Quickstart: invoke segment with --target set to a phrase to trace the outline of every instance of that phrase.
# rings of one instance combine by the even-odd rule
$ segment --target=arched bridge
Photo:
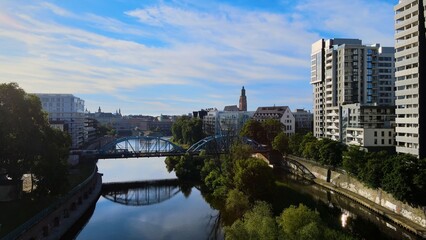
[[[181,155],[187,152],[183,148],[173,143],[167,139],[159,137],[141,136],[133,136],[131,137],[126,137],[117,139],[103,146],[98,152],[98,158],[119,158],[140,157],[163,156],[172,156]]]
[[[109,200],[120,204],[132,206],[143,206],[157,204],[165,201],[172,198],[180,192],[179,181],[178,179],[164,179],[162,180],[155,180],[134,182],[112,183],[106,183],[102,184],[102,191],[101,193],[103,197]]]
[[[81,156],[88,158],[95,158],[99,159],[116,158],[148,157],[171,156],[180,156],[186,154],[198,155],[201,151],[205,151],[208,154],[221,154],[229,152],[229,150],[233,143],[238,142],[250,145],[254,152],[267,152],[267,149],[262,145],[248,138],[242,137],[233,137],[217,135],[218,136],[210,136],[203,139],[196,143],[186,150],[170,141],[166,138],[145,136],[135,136],[116,139],[106,144],[98,150],[90,150],[81,152]]]

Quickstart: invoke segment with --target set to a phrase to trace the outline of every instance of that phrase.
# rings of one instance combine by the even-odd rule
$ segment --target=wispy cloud
[[[238,89],[243,85],[252,87],[253,99],[259,103],[283,101],[294,102],[292,92],[282,96],[275,88],[287,84],[306,100],[311,94],[309,83],[310,45],[320,37],[355,37],[371,43],[380,42],[387,44],[392,43],[392,7],[388,2],[360,0],[349,1],[331,0],[318,1],[310,0],[292,1],[291,11],[273,12],[262,9],[252,9],[211,2],[204,9],[195,4],[187,4],[183,1],[162,2],[127,10],[118,15],[111,16],[92,12],[81,12],[48,2],[37,2],[25,5],[14,2],[0,2],[0,82],[16,81],[29,92],[66,92],[86,94],[102,93],[111,97],[116,101],[123,101],[137,108],[139,94],[148,96],[155,100],[144,102],[154,111],[161,111],[160,107],[174,112],[210,104],[234,104],[223,102],[236,97],[228,96],[230,87]],[[260,86],[274,94],[262,93],[255,95],[255,90]],[[202,98],[213,95],[212,100]],[[208,104],[202,104],[198,102],[203,100]],[[186,86],[180,88],[170,86]],[[169,103],[174,100],[176,104]]]

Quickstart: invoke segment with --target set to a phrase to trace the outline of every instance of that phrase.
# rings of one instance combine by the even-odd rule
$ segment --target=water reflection
[[[147,159],[99,160],[98,165],[99,171],[104,173],[103,181],[107,183],[120,182],[115,190],[110,184],[110,189],[105,188],[103,194],[97,202],[95,212],[88,223],[77,237],[77,239],[181,239],[206,239],[215,227],[215,219],[219,212],[206,203],[200,191],[188,183],[169,183],[162,186],[153,184],[144,186],[144,182],[156,182],[144,180],[154,180],[176,178],[174,173],[168,173],[165,167],[164,158],[149,158]],[[152,197],[152,193],[157,191],[160,201],[152,205],[137,205],[149,198],[151,203],[159,198]],[[117,192],[116,199],[121,199],[126,204],[125,194],[127,193],[127,205],[114,202],[107,198],[114,196],[113,191]],[[170,198],[162,198],[169,195],[161,192],[166,192],[170,190]],[[224,235],[220,235],[217,239],[221,239]],[[127,185],[125,188],[120,188]]]
[[[103,184],[102,189],[102,196],[107,199],[113,202],[125,205],[138,206],[152,205],[157,204],[170,199],[175,196],[181,192],[178,179],[165,179],[163,180],[140,181],[134,182],[112,183]]]

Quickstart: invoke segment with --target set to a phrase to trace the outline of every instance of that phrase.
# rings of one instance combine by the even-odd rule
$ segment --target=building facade
[[[81,99],[70,94],[35,94],[40,98],[43,110],[47,112],[49,120],[55,127],[62,129],[69,133],[71,137],[72,141],[72,147],[77,148],[81,147],[84,142],[85,130],[85,119],[84,104],[84,100]],[[59,128],[58,123],[60,123],[64,126],[60,127]]]
[[[425,20],[425,4],[423,0],[400,0],[394,8],[395,12],[395,45],[396,71],[395,75],[396,79],[395,83],[396,87],[396,151],[402,153],[408,153],[422,158],[426,157],[426,125],[424,124],[426,119],[426,65],[426,51]]]
[[[209,111],[207,115],[203,118],[203,131],[208,135],[217,135],[236,136],[238,135],[246,121],[252,118],[255,112],[241,111],[219,111],[215,109],[210,111]]]
[[[395,106],[378,106],[355,104],[342,105],[341,112],[342,110],[342,142],[347,144],[361,146],[367,148],[392,148],[389,150],[393,151],[395,144]]]
[[[266,121],[268,119],[275,119],[281,122],[282,123],[284,127],[283,131],[289,136],[294,134],[295,132],[295,118],[293,114],[288,106],[275,106],[271,107],[259,107],[254,114],[253,119],[260,122]]]
[[[296,111],[292,112],[295,119],[295,132],[304,134],[313,131],[313,113],[304,109],[296,109]]]
[[[361,40],[355,39],[331,39],[327,40],[321,39],[312,45],[311,64],[311,85],[313,86],[314,104],[313,108],[314,116],[314,124],[313,128],[314,136],[321,138],[327,138],[349,144],[342,127],[342,109],[345,105],[356,104],[361,109],[368,106],[376,108],[381,106],[385,108],[393,106],[395,97],[394,92],[395,77],[394,76],[395,63],[394,58],[394,48],[390,47],[382,47],[378,44],[372,45],[363,45]]]

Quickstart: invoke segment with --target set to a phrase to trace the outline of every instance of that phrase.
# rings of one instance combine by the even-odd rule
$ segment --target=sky
[[[227,105],[238,105],[242,85],[246,90],[248,110],[254,111],[260,106],[287,105],[293,110],[299,108],[312,109],[312,88],[309,83],[311,44],[322,38],[355,38],[363,40],[364,44],[394,45],[393,8],[398,0],[211,0],[207,1],[201,0],[67,0],[47,1],[1,0],[0,5],[0,83],[17,82],[27,93],[70,93],[83,99],[88,110],[94,113],[100,106],[103,112],[114,112],[119,108],[123,114],[158,115],[162,114],[179,115],[206,108],[216,108],[220,110]]]

